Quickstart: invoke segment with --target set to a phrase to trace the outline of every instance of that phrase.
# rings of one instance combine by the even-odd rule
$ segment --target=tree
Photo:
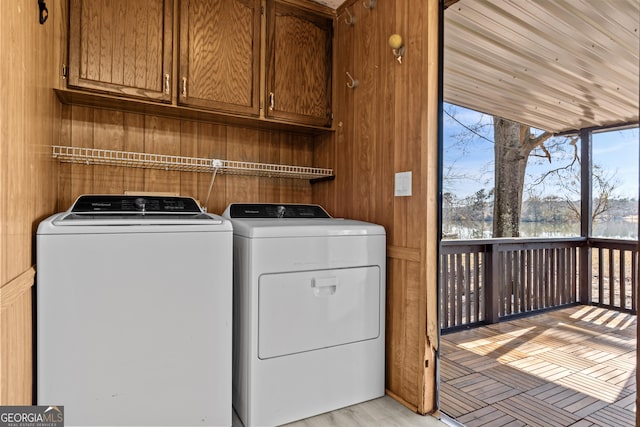
[[[494,116],[488,121],[486,115],[479,113],[474,115],[476,122],[457,119],[455,106],[448,105],[444,113],[465,130],[450,136],[455,140],[454,144],[464,157],[471,144],[488,143],[492,144],[494,152],[493,177],[494,175],[493,202],[493,237],[519,237],[525,179],[528,165],[536,161],[559,165],[540,174],[527,184],[529,197],[546,193],[545,187],[556,184],[560,191],[554,195],[570,192],[577,196],[577,205],[572,195],[564,197],[569,209],[573,209],[579,222],[580,178],[580,164],[578,144],[578,137],[555,137],[549,132],[537,132],[529,126]],[[594,164],[593,170],[594,200],[594,219],[605,214],[610,206],[608,201],[617,184],[612,175],[607,175],[603,169]],[[444,177],[444,183],[466,180],[478,182],[482,181],[482,177],[466,175],[455,170],[454,165],[449,165]],[[474,200],[466,200],[466,206],[474,205]]]
[[[553,136],[550,132],[545,132],[537,136],[533,135],[529,126],[498,117],[494,117],[493,125],[494,133],[495,181],[495,192],[493,222],[493,237],[519,237],[519,230],[526,168],[529,157],[534,149],[540,148],[550,162],[552,156],[543,143]]]
[[[593,164],[592,180],[593,195],[591,222],[594,223],[606,217],[611,208],[611,202],[614,197],[613,192],[618,185],[618,181],[616,177],[616,172],[606,172],[601,166]],[[579,221],[581,217],[580,198],[580,194],[573,190],[574,196],[578,196],[576,202],[575,197],[571,197],[571,192],[565,196],[565,200],[574,220]],[[573,178],[579,180],[579,171],[573,171]]]

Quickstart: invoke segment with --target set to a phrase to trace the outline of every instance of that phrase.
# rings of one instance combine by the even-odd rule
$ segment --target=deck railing
[[[638,279],[638,255],[636,242],[609,239],[564,238],[560,239],[522,239],[450,240],[442,241],[440,263],[441,275],[440,292],[441,326],[443,330],[481,323],[494,323],[507,317],[575,303],[593,304],[635,313],[637,309],[635,301]],[[592,280],[581,286],[580,277],[580,259],[585,256],[592,256]]]
[[[592,252],[593,272],[591,302],[596,305],[612,309],[627,311],[637,315],[637,300],[636,296],[638,284],[638,247],[636,241],[596,238],[589,239]]]

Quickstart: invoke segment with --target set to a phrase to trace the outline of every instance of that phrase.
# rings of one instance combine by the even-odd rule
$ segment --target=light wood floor
[[[588,306],[578,306],[489,326],[443,335],[441,339],[441,366],[440,409],[468,427],[489,426],[600,426],[613,427],[634,426],[636,413],[636,316]]]
[[[421,416],[411,411],[388,396],[380,398],[303,420],[285,425],[289,427],[447,427],[447,425],[432,416]],[[242,427],[242,424],[234,412],[233,427]]]

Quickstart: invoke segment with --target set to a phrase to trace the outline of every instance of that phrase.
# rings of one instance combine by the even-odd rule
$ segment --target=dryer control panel
[[[320,205],[292,204],[244,204],[230,204],[228,209],[229,218],[320,218],[332,218]]]

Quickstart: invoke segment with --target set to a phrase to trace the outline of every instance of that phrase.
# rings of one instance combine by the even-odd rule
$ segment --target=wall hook
[[[346,72],[346,74],[350,81],[349,80],[346,84],[348,88],[354,89],[358,87],[359,85],[359,80],[355,79],[351,76],[349,72]]]
[[[354,25],[356,21],[356,17],[350,13],[348,9],[345,9],[346,14],[349,15],[345,18],[345,22],[349,25]]]
[[[372,9],[376,6],[377,0],[369,0],[367,4],[367,2],[363,2],[363,6],[368,9]]]
[[[392,49],[393,54],[397,61],[402,65],[402,58],[405,52],[405,47],[403,43],[402,37],[398,34],[394,34],[390,36],[388,41],[389,45]]]
[[[46,21],[48,17],[48,10],[46,6],[46,4],[44,0],[38,0],[39,12],[39,23],[43,25]]]

